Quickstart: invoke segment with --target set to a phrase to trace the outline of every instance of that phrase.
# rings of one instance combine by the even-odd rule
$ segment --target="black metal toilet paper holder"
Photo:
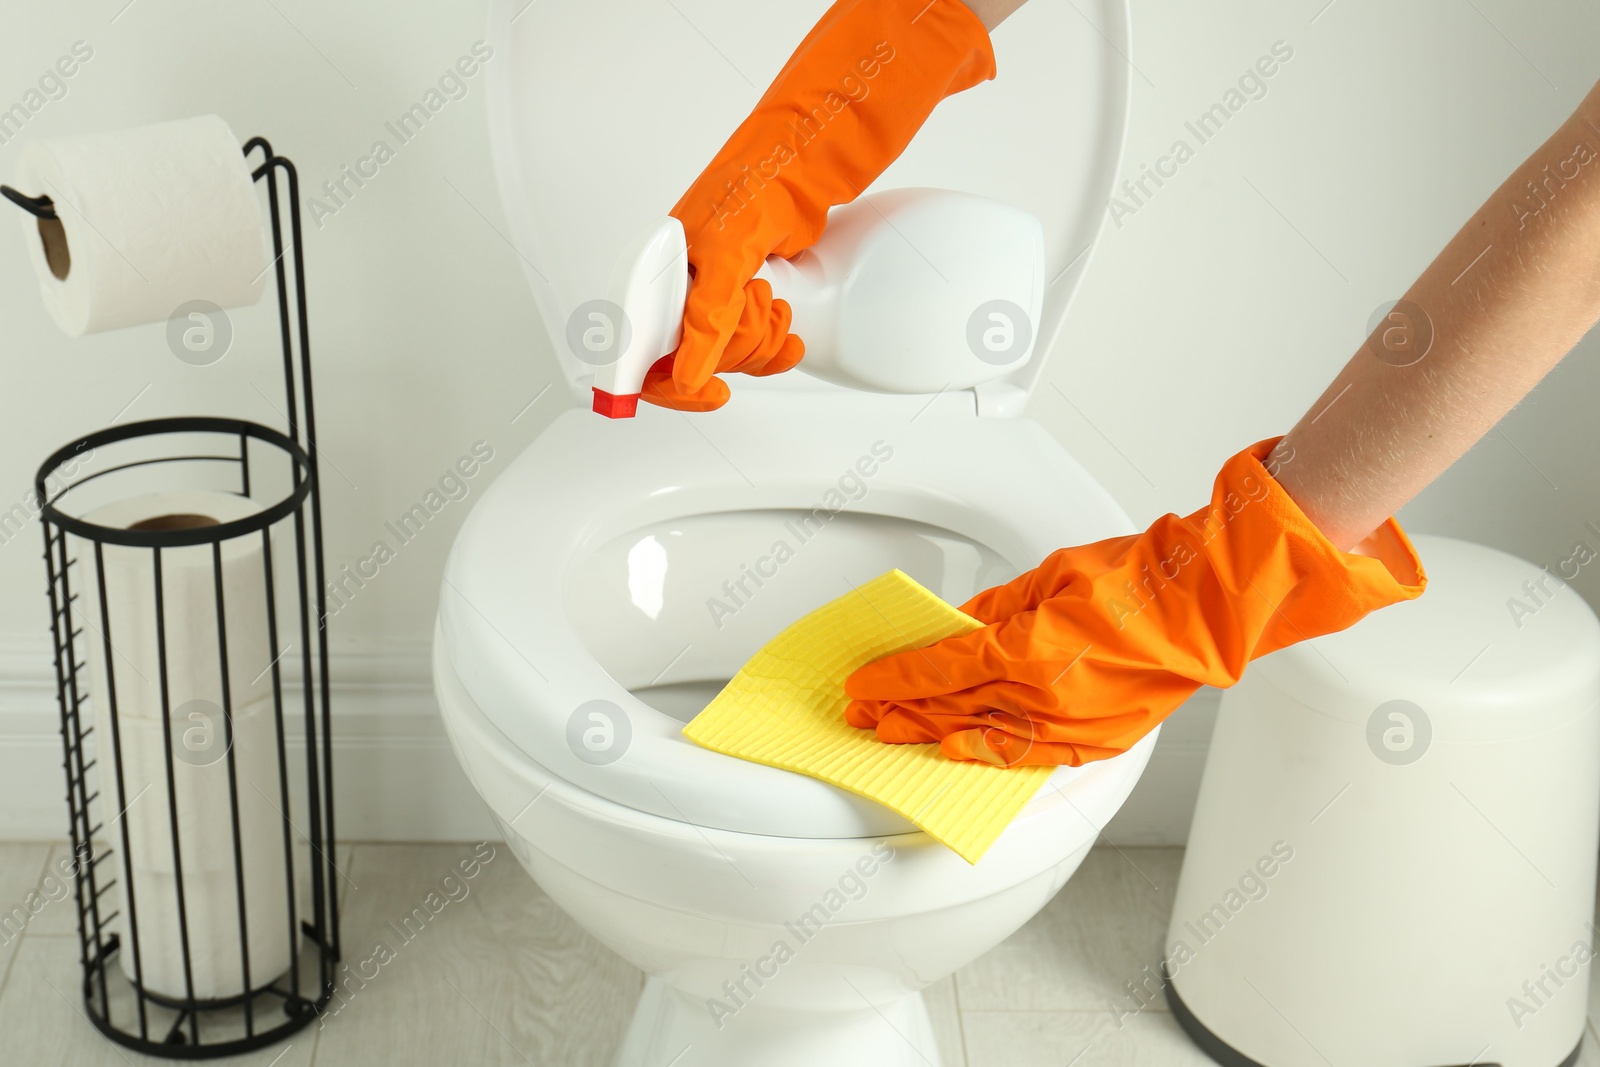
[[[85,1014],[108,1039],[150,1055],[195,1060],[237,1054],[277,1043],[317,1018],[331,1001],[340,952],[338,870],[335,865],[326,597],[321,507],[297,173],[263,138],[253,138],[242,150],[264,156],[251,175],[267,188],[283,363],[285,430],[234,418],[174,417],[121,424],[91,433],[59,449],[42,464],[34,481],[44,539],[65,772]],[[169,612],[163,608],[162,552],[211,547],[221,671],[221,717],[231,811],[232,885],[217,896],[236,917],[239,995],[197,997],[191,934],[194,901],[186,899],[185,848],[174,760],[178,719],[167,690]],[[287,913],[273,920],[287,945],[291,966],[279,976],[251,973],[252,929],[247,898],[263,886],[246,882],[233,707],[222,564],[224,547],[242,537],[261,542],[270,663],[277,788],[261,794],[280,816]],[[140,799],[126,787],[127,723],[118,716],[118,683],[104,561],[108,545],[121,554],[148,549],[152,559],[168,818],[175,899],[147,900],[130,884],[106,896],[140,861],[130,850],[129,808]],[[272,503],[241,520],[171,529],[116,528],[69,514],[64,497],[104,478],[88,496],[128,479],[146,485],[170,463],[226,471],[236,466],[237,487],[223,489],[251,500],[252,483],[287,486]],[[175,905],[181,944],[160,946],[181,953],[185,996],[148,987],[154,945],[140,942],[140,923]],[[55,219],[53,202],[0,187],[5,197],[41,219]],[[106,709],[91,704],[91,660],[106,658]],[[283,675],[298,667],[303,729],[289,737],[295,689]],[[301,910],[296,855],[308,844],[309,904]],[[93,455],[142,448],[133,459],[90,470]],[[291,245],[286,247],[278,176],[285,180]],[[273,528],[282,526],[279,559],[293,555],[292,567],[275,569]],[[97,713],[110,725],[111,737],[94,737]],[[280,597],[277,584],[293,581],[294,593]]]
[[[30,197],[8,185],[0,184],[0,194],[27,212],[42,220],[54,220],[58,218],[53,201],[49,196]]]

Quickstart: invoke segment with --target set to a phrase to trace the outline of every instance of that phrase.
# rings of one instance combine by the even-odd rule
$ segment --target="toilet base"
[[[752,1002],[718,1026],[703,1000],[697,1000],[650,976],[612,1067],[816,1067],[943,1067],[926,1005],[920,992],[881,1006],[863,1006],[861,1011],[841,1012],[774,1010]]]

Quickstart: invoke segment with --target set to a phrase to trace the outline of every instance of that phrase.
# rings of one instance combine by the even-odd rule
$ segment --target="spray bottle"
[[[874,392],[928,394],[964,389],[1016,372],[1032,358],[1045,288],[1042,226],[1036,217],[1009,205],[970,194],[934,189],[896,189],[870,195],[832,210],[822,238],[792,259],[769,257],[758,273],[793,308],[792,331],[806,343],[799,370],[836,384]],[[644,230],[623,252],[612,275],[608,299],[622,314],[620,355],[596,369],[593,410],[612,418],[632,417],[649,367],[677,348],[689,282],[685,233],[679,220],[668,216]]]

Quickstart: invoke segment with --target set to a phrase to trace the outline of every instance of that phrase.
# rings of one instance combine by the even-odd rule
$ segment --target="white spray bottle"
[[[875,392],[929,394],[964,389],[1016,372],[1032,357],[1045,287],[1042,226],[1035,217],[1009,205],[969,194],[933,189],[899,189],[873,194],[833,210],[821,240],[792,259],[770,257],[758,273],[793,310],[792,331],[806,343],[799,370],[837,384]],[[593,410],[612,418],[633,417],[647,370],[678,347],[688,280],[684,229],[670,215],[642,232],[622,254],[612,275],[608,300],[622,313],[620,355],[596,369]]]

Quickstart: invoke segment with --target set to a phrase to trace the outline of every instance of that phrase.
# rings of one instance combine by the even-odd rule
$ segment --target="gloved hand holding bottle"
[[[803,40],[757,104],[670,212],[685,226],[691,274],[680,346],[647,373],[642,399],[679,410],[704,411],[722,406],[729,388],[715,375],[730,371],[767,376],[793,367],[803,356],[803,341],[789,334],[790,309],[756,273],[769,255],[794,256],[814,243],[823,232],[829,208],[852,201],[899,156],[940,100],[994,76],[994,59],[984,22],[957,0],[838,0]]]

